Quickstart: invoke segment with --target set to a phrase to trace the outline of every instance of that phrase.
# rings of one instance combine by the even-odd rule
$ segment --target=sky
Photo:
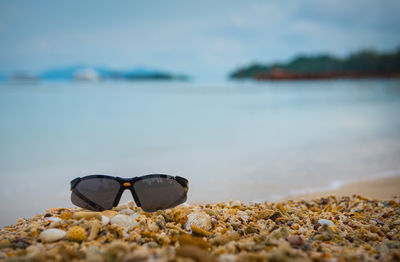
[[[177,0],[165,1],[105,1],[99,0],[77,1],[73,0],[65,1],[35,1],[23,0],[19,1],[3,0],[0,4],[0,73],[7,74],[18,71],[40,72],[49,68],[83,64],[91,66],[104,66],[117,69],[129,69],[137,67],[145,67],[165,70],[174,73],[185,73],[196,79],[223,79],[236,68],[255,62],[267,63],[288,60],[299,54],[310,54],[329,53],[340,56],[365,48],[372,48],[383,51],[394,50],[400,46],[400,1],[396,0],[300,0],[262,1],[252,0],[208,1]]]

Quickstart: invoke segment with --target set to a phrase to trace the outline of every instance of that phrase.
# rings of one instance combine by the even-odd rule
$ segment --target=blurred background
[[[92,174],[107,174],[124,177],[131,177],[155,173],[179,175],[190,179],[188,203],[220,202],[235,199],[246,201],[274,201],[293,195],[330,190],[351,182],[400,175],[400,2],[395,0],[317,1],[311,0],[289,1],[180,1],[67,1],[0,1],[0,199],[0,226],[14,223],[18,217],[28,217],[52,207],[70,206],[69,182],[76,177]],[[126,191],[123,202],[132,198]]]

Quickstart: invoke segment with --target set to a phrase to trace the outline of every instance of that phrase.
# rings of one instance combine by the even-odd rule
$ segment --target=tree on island
[[[257,79],[261,80],[298,79],[321,78],[352,77],[400,77],[400,47],[396,51],[388,53],[379,53],[373,50],[365,50],[354,53],[343,59],[337,58],[331,55],[299,56],[287,63],[265,64],[254,64],[239,69],[230,74],[230,78],[237,79]]]

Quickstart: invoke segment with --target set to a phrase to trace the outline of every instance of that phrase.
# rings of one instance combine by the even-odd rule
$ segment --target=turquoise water
[[[198,83],[160,82],[36,83],[0,83],[0,199],[0,225],[11,224],[18,217],[27,217],[51,207],[71,205],[69,199],[69,181],[78,176],[97,173],[129,177],[154,173],[164,173],[184,176],[190,180],[189,203],[235,199],[246,201],[276,200],[292,194],[330,189],[345,183],[365,179],[400,174],[400,80],[337,80],[325,81],[202,84]],[[124,200],[131,198],[127,191]]]

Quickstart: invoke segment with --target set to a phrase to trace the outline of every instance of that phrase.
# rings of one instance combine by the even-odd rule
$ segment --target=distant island
[[[347,58],[342,59],[329,55],[301,56],[295,58],[287,63],[265,64],[252,64],[248,66],[240,68],[229,75],[230,78],[235,79],[275,80],[319,79],[342,78],[368,78],[391,77],[400,77],[400,47],[396,51],[387,53],[379,53],[373,50],[366,50],[350,54]]]
[[[0,75],[0,79],[6,80],[9,79],[19,81],[90,81],[113,80],[139,80],[137,81],[146,80],[170,80],[185,81],[189,80],[189,76],[181,74],[176,74],[168,73],[163,71],[145,68],[136,68],[129,70],[116,70],[103,67],[92,67],[84,65],[77,65],[68,67],[52,68],[37,74],[26,72],[21,72],[13,74],[9,76],[4,76]]]

